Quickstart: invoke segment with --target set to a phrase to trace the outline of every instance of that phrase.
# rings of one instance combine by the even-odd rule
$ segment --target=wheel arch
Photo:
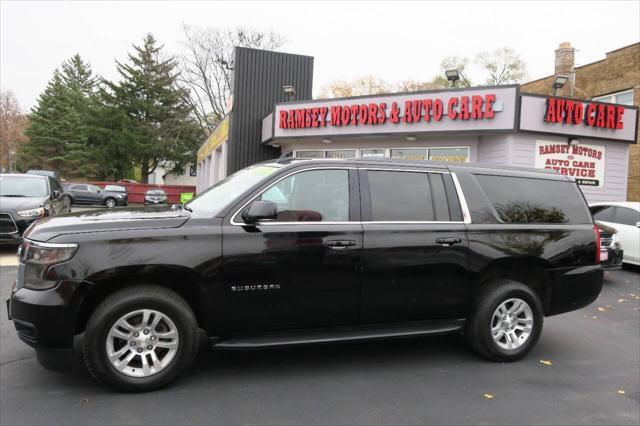
[[[492,261],[477,273],[474,285],[474,294],[476,294],[481,287],[490,282],[497,279],[509,279],[520,282],[533,289],[540,298],[545,314],[551,306],[552,290],[552,279],[551,275],[548,271],[549,263],[543,259],[534,257],[506,257]]]
[[[204,279],[194,271],[186,267],[171,265],[137,265],[119,267],[99,272],[86,279],[93,284],[80,304],[76,318],[75,334],[83,332],[91,315],[98,305],[110,295],[123,288],[139,284],[154,285],[167,288],[177,293],[189,304],[194,313],[199,327],[207,330],[209,322],[205,305],[206,301]]]

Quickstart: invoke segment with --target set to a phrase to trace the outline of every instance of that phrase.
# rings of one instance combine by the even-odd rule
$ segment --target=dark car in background
[[[609,270],[621,269],[623,261],[624,252],[619,239],[617,229],[598,221],[596,221],[600,233],[601,251],[600,258],[602,269]]]
[[[151,189],[146,192],[144,198],[144,205],[150,205],[167,204],[168,200],[167,195],[165,191],[161,189]]]
[[[128,204],[128,194],[126,189],[124,186],[120,185],[107,184],[104,188],[104,192],[105,191],[116,193],[122,195],[124,200],[122,205],[127,206]]]
[[[22,239],[22,234],[31,223],[40,218],[57,215],[70,212],[70,202],[57,179],[47,176],[28,174],[0,174],[0,243],[20,243]]]
[[[108,208],[126,205],[127,201],[126,195],[119,192],[115,192],[104,190],[95,185],[84,183],[70,183],[65,186],[66,193],[70,198],[73,205],[103,205]]]
[[[544,317],[579,309],[596,300],[603,286],[603,272],[600,265],[600,236],[576,180],[547,170],[465,164],[391,160],[282,160],[259,163],[225,178],[185,205],[80,212],[38,223],[26,232],[17,281],[8,304],[19,338],[36,348],[39,362],[49,368],[62,368],[73,359],[74,337],[83,333],[81,348],[89,371],[100,381],[128,391],[152,390],[173,380],[193,363],[204,329],[210,346],[223,351],[328,342],[394,338],[464,332],[472,349],[490,361],[503,362],[519,360],[532,350],[542,332]]]

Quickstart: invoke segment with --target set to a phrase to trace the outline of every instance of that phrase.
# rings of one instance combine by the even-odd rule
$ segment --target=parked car
[[[167,195],[165,191],[161,189],[151,189],[145,192],[144,203],[145,205],[162,204],[167,204]]]
[[[121,205],[127,206],[128,204],[128,195],[127,191],[125,187],[120,185],[105,185],[104,190],[105,191],[117,193],[122,195],[123,197],[123,204]]]
[[[601,292],[603,275],[600,263],[600,236],[575,179],[544,170],[416,161],[359,159],[345,160],[280,160],[256,164],[227,177],[187,204],[76,213],[37,224],[29,229],[20,257],[20,274],[8,304],[19,338],[36,348],[39,361],[48,368],[63,369],[72,358],[74,336],[83,332],[82,349],[89,371],[99,380],[126,391],[152,390],[173,380],[192,363],[199,345],[199,329],[204,329],[213,348],[223,350],[254,349],[285,345],[431,335],[464,331],[471,347],[483,357],[500,362],[520,360],[534,347],[542,331],[543,317],[578,309],[592,303]]]
[[[65,188],[66,192],[71,199],[72,204],[77,205],[103,205],[109,208],[126,205],[127,201],[126,197],[121,193],[104,190],[95,185],[83,183],[69,183]]]
[[[36,175],[52,177],[52,178],[60,180],[60,177],[58,172],[57,171],[39,170],[32,169],[27,171],[26,174],[32,174]]]
[[[616,229],[601,222],[596,222],[600,233],[600,242],[601,250],[600,261],[601,265],[604,270],[611,270],[620,269],[622,266],[624,252],[618,237],[618,232]]]
[[[614,227],[619,232],[617,234],[624,252],[623,262],[635,265],[640,265],[640,202],[599,202],[590,204],[590,209],[593,215],[594,219],[607,225]]]
[[[61,186],[57,179],[45,176],[29,174],[0,174],[0,243],[20,243],[24,232],[31,223],[40,218],[62,214],[70,211],[70,201],[64,194]]]

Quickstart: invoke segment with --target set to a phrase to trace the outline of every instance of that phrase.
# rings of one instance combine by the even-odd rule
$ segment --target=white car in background
[[[624,253],[623,262],[636,265],[640,265],[640,202],[600,202],[590,204],[589,207],[595,220],[602,222],[613,227],[618,230],[618,236]]]

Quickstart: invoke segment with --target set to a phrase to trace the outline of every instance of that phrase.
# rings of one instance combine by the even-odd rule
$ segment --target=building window
[[[295,153],[295,157],[298,158],[324,158],[324,151],[322,150],[311,150],[307,151],[296,151]]]
[[[429,160],[435,161],[458,162],[469,162],[469,148],[465,147],[463,148],[429,148]]]
[[[385,158],[386,154],[386,149],[382,148],[378,149],[360,149],[360,158]]]
[[[325,151],[325,158],[338,159],[348,159],[355,158],[356,156],[356,152],[355,148],[354,150],[340,149],[342,150],[329,150]]]
[[[405,149],[403,148],[399,149],[391,149],[391,158],[397,159],[418,160],[427,160],[428,158],[427,152],[428,152],[426,148],[413,148]]]
[[[633,89],[607,95],[603,96],[595,97],[592,99],[595,101],[610,103],[614,103],[628,105],[633,105]]]

